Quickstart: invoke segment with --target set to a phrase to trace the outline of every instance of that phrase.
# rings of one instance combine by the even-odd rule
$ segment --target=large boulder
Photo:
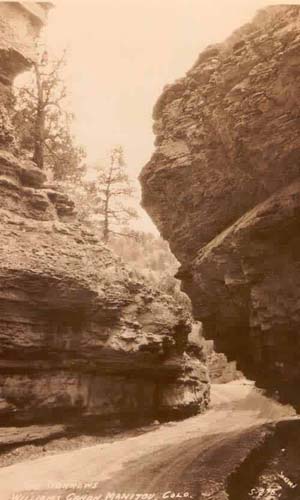
[[[300,180],[300,138],[299,134],[300,80],[300,6],[271,6],[259,12],[253,21],[237,31],[222,44],[208,47],[185,77],[166,87],[154,110],[156,141],[156,150],[141,174],[143,204],[182,265],[178,275],[192,301],[196,318],[203,322],[205,336],[214,339],[217,349],[226,353],[230,360],[237,359],[243,372],[264,387],[279,392],[282,399],[300,405],[299,385],[300,381],[300,270],[299,266]]]

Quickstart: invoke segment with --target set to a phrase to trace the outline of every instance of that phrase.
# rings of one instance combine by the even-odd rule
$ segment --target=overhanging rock
[[[282,400],[300,404],[300,302],[299,230],[300,224],[300,138],[299,134],[300,114],[300,6],[272,6],[259,12],[253,21],[237,31],[224,43],[206,48],[187,75],[165,89],[154,109],[156,150],[141,174],[143,204],[182,265],[179,276],[193,303],[195,316],[204,323],[204,335],[214,339],[218,349],[225,352],[230,359],[237,359],[243,372],[264,387],[279,391]]]

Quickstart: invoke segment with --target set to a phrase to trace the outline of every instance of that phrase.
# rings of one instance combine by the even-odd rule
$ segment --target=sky
[[[112,146],[119,144],[123,145],[130,175],[137,177],[142,167],[149,160],[153,150],[152,109],[164,86],[183,76],[194,63],[198,55],[207,45],[224,40],[231,32],[250,20],[258,9],[273,3],[300,3],[296,2],[257,0],[57,0],[50,14],[46,34],[47,44],[56,51],[68,46],[71,100],[76,119],[74,130],[78,141],[86,147],[89,160],[93,162],[104,156]],[[145,214],[141,223],[145,231],[153,231],[153,225]]]

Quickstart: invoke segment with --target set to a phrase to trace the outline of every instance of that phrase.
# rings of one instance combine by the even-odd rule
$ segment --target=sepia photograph
[[[16,2],[0,0],[0,500],[300,500],[300,0],[66,0]]]

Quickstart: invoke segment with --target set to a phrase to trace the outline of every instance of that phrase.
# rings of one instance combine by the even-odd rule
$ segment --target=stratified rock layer
[[[36,14],[42,6],[5,2],[0,8],[0,244],[1,251],[0,274],[0,424],[10,425],[34,422],[97,421],[118,419],[132,422],[140,418],[163,418],[189,415],[205,409],[209,398],[209,383],[202,350],[189,342],[190,316],[171,298],[134,279],[129,269],[89,231],[77,222],[73,204],[65,195],[46,183],[45,175],[32,162],[22,159],[22,153],[18,152],[9,117],[12,78],[29,66],[34,38],[41,26]]]
[[[208,47],[185,77],[166,88],[154,110],[156,141],[156,150],[141,174],[143,204],[182,265],[179,276],[192,301],[196,317],[203,322],[205,336],[214,339],[217,349],[226,353],[229,359],[237,359],[243,372],[265,387],[279,391],[282,399],[300,405],[300,301],[299,232],[300,216],[300,134],[300,6],[273,6],[259,12],[253,21],[234,33],[224,44]]]
[[[148,288],[143,283],[133,279],[129,270],[89,231],[77,223],[72,213],[72,206],[64,195],[44,187],[42,173],[31,162],[18,160],[9,153],[0,151],[0,165],[2,176],[0,210],[1,251],[0,284],[0,391],[1,398],[0,413],[6,421],[15,416],[16,420],[61,419],[71,416],[90,417],[94,416],[128,418],[147,416],[166,417],[170,414],[189,414],[204,409],[208,401],[208,381],[202,353],[187,342],[190,329],[189,316],[170,297]]]

